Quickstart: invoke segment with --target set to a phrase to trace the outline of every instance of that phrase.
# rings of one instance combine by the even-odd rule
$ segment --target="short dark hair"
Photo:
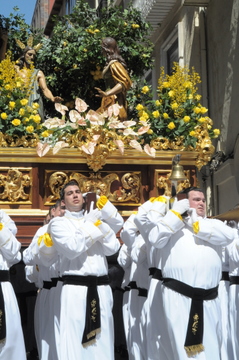
[[[196,187],[191,187],[187,188],[179,192],[181,193],[178,194],[186,194],[187,198],[189,197],[189,192],[193,191],[197,191],[203,193],[204,195],[204,191],[200,188]]]
[[[60,191],[60,199],[61,201],[64,200],[65,190],[68,186],[72,186],[74,185],[79,187],[80,190],[80,188],[79,183],[74,179],[71,180],[62,187]]]

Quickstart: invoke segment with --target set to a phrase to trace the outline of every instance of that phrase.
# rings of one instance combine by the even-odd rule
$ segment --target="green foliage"
[[[36,67],[42,70],[46,77],[47,84],[54,96],[61,96],[68,107],[74,106],[75,97],[83,98],[92,109],[97,109],[100,104],[100,98],[94,96],[98,92],[93,88],[98,87],[104,90],[104,82],[101,75],[105,62],[101,49],[101,40],[105,37],[114,37],[118,43],[122,56],[127,63],[129,74],[136,83],[153,64],[152,56],[153,46],[148,37],[151,26],[142,17],[141,12],[130,5],[124,10],[118,7],[103,8],[100,12],[92,8],[83,0],[78,0],[71,14],[63,16],[54,16],[54,28],[50,38],[45,37],[40,30],[31,31],[30,27],[25,22],[22,15],[16,14],[11,14],[10,18],[0,17],[0,26],[7,28],[8,32],[8,47],[11,51],[15,61],[21,55],[21,49],[15,44],[17,38],[26,44],[30,34],[34,35],[34,45],[41,42],[43,47],[37,52]],[[49,100],[44,99],[46,114],[51,117],[57,114]],[[134,90],[130,90],[129,96],[133,96]],[[17,12],[19,8],[13,8]]]
[[[72,14],[61,17],[56,17],[52,36],[48,39],[44,39],[43,46],[38,53],[37,62],[37,67],[41,69],[46,76],[47,82],[54,95],[58,95],[64,98],[64,102],[69,106],[69,102],[73,100],[77,97],[84,99],[91,108],[95,109],[99,107],[99,98],[95,97],[95,87],[104,88],[104,83],[101,77],[96,74],[102,72],[105,62],[101,49],[101,39],[109,36],[115,38],[118,43],[121,53],[127,64],[131,78],[136,79],[143,76],[145,72],[152,67],[152,60],[151,56],[153,47],[152,43],[147,38],[150,28],[148,23],[144,21],[139,11],[130,6],[124,11],[118,7],[114,7],[102,10],[99,17],[96,10],[90,8],[88,4],[81,0],[77,2]]]

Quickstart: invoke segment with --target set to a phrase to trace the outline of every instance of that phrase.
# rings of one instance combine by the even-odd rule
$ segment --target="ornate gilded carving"
[[[171,175],[171,171],[167,170],[160,170],[161,174],[163,171],[164,173],[162,176],[158,176],[156,179],[156,185],[159,189],[163,189],[164,191],[163,195],[171,197],[171,180],[169,180],[169,179]],[[186,180],[178,182],[177,189],[176,188],[177,193],[191,186],[190,181],[190,170],[184,170],[184,173],[187,178]],[[156,174],[159,174],[159,171],[156,170]]]
[[[45,189],[49,188],[50,193],[47,197],[45,205],[49,205],[55,202],[60,196],[60,190],[69,180],[74,179],[78,182],[82,192],[87,192],[91,191],[96,192],[99,196],[104,195],[111,201],[114,203],[126,203],[130,201],[137,205],[140,201],[140,197],[141,179],[140,172],[129,172],[107,173],[103,178],[101,173],[89,173],[88,176],[83,173],[72,171],[61,171],[53,172],[47,171],[45,178]]]
[[[31,191],[32,181],[31,168],[0,168],[1,173],[0,174],[0,202],[5,204],[9,203],[13,204],[24,203],[31,203]]]

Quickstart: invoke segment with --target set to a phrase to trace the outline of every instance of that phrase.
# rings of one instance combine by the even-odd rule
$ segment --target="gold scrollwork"
[[[8,171],[4,173],[0,173],[0,201],[3,203],[9,203],[13,204],[18,203],[30,203],[30,190],[32,183],[31,175],[27,174],[23,174],[23,172],[16,168],[8,168]],[[0,170],[6,170],[5,168],[1,168]]]
[[[74,179],[77,181],[81,189],[82,193],[89,192],[96,192],[100,196],[105,195],[112,203],[122,203],[132,201],[135,203],[140,203],[140,194],[141,180],[139,172],[123,173],[121,180],[117,173],[109,173],[103,177],[102,177],[101,173],[91,173],[87,176],[81,173],[73,171],[58,171],[51,173],[49,180],[45,179],[45,188],[49,188],[50,193],[47,197],[45,205],[50,205],[60,197],[60,190],[69,180]],[[115,181],[117,182],[114,187],[118,189],[111,192],[112,185]]]
[[[166,176],[161,176],[157,178],[156,185],[159,189],[164,189],[164,195],[167,196],[171,196],[171,180],[169,179],[171,175],[171,171],[167,173]],[[187,178],[186,180],[178,182],[177,187],[177,193],[191,186],[190,183],[190,170],[185,170],[184,173]]]
[[[119,189],[115,191],[110,199],[111,200],[115,202],[125,202],[130,200],[136,202],[134,203],[138,203],[140,202],[140,198],[139,196],[141,183],[139,173],[133,172],[131,173],[127,173],[123,175],[121,179],[122,187],[119,187]]]

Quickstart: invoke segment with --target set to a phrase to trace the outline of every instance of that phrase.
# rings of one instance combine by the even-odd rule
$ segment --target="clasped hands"
[[[182,199],[184,200],[180,200],[174,203],[173,208],[174,211],[180,213],[178,214],[183,215],[183,219],[186,224],[191,227],[193,227],[193,225],[197,220],[198,222],[198,216],[195,208],[190,208],[188,199]]]
[[[93,224],[97,222],[99,220],[101,220],[101,213],[99,209],[98,208],[94,209],[94,202],[92,201],[90,205],[89,211],[86,211],[84,215],[85,220],[88,221],[92,222]]]

